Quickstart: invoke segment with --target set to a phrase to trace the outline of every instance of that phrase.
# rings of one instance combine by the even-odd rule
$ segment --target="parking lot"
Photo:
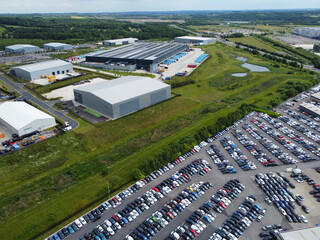
[[[221,213],[211,210],[216,216],[215,220],[209,224],[205,222],[207,226],[197,234],[197,239],[208,239],[217,229],[223,225],[225,220],[231,217],[234,212],[245,200],[247,196],[252,195],[256,196],[256,202],[262,209],[266,209],[266,213],[260,222],[253,220],[248,229],[242,233],[241,239],[258,239],[262,227],[267,225],[280,224],[282,229],[288,229],[311,226],[319,222],[319,214],[317,208],[320,204],[313,196],[308,193],[313,187],[305,183],[298,183],[289,177],[291,182],[295,185],[295,189],[288,187],[293,193],[302,195],[304,199],[303,203],[311,210],[309,214],[304,213],[298,205],[294,203],[297,216],[303,214],[308,219],[309,223],[296,222],[288,222],[283,214],[273,205],[268,205],[265,200],[266,195],[255,182],[255,175],[259,173],[265,174],[272,171],[276,176],[276,171],[280,171],[286,176],[285,169],[299,167],[312,178],[315,182],[319,183],[319,175],[313,168],[320,167],[319,157],[314,149],[305,148],[310,145],[319,148],[319,144],[305,135],[305,141],[297,140],[297,135],[304,136],[299,131],[282,120],[274,119],[264,114],[254,113],[227,129],[222,131],[216,139],[208,139],[208,144],[203,143],[194,148],[199,151],[182,161],[171,169],[167,169],[164,173],[143,186],[138,190],[122,200],[117,198],[122,203],[114,208],[110,207],[94,221],[90,221],[73,233],[69,235],[64,239],[91,239],[83,237],[93,230],[100,231],[97,227],[104,223],[107,219],[116,218],[116,214],[135,200],[144,195],[154,198],[151,193],[156,194],[151,188],[158,186],[177,172],[191,164],[196,159],[203,159],[207,161],[212,171],[199,175],[199,172],[191,175],[189,182],[183,182],[161,197],[144,210],[134,219],[125,224],[119,229],[112,224],[113,237],[104,228],[100,229],[112,239],[122,239],[136,231],[137,227],[152,216],[157,210],[161,210],[165,205],[174,199],[185,189],[193,184],[201,182],[209,182],[214,184],[188,206],[184,207],[175,217],[169,220],[169,224],[163,227],[152,239],[165,239],[179,226],[189,226],[183,222],[206,202],[212,202],[211,197],[231,179],[237,179],[246,187]],[[207,152],[211,145],[215,145],[220,157],[209,156]],[[225,167],[221,165],[221,159],[225,163]],[[145,239],[141,236],[134,239]],[[285,112],[284,116],[291,118]],[[105,239],[101,236],[95,239]],[[233,170],[228,172],[231,165]]]
[[[194,63],[197,58],[202,54],[205,52],[199,48],[193,48],[190,52],[181,58],[177,61],[169,65],[168,64],[168,69],[164,69],[163,76],[167,76],[170,77],[175,76],[176,73],[181,73],[187,71],[188,75],[189,74],[196,68],[191,68],[187,67],[188,64],[193,63]]]
[[[84,82],[83,80],[83,84],[75,84],[64,87],[57,89],[54,90],[48,93],[42,95],[48,99],[61,98],[60,100],[63,101],[75,100],[74,99],[73,89],[79,88],[85,84],[86,85],[94,83],[96,83],[107,80],[100,78],[93,78],[95,79],[90,79],[89,82]]]

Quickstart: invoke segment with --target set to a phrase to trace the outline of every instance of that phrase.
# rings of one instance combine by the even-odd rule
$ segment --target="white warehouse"
[[[19,136],[36,131],[44,130],[52,127],[56,125],[55,118],[24,102],[5,102],[0,105],[0,125],[2,125],[8,130],[12,133],[18,134]]]
[[[72,45],[63,43],[47,43],[43,45],[43,48],[49,51],[54,51],[69,50],[73,50]]]
[[[320,27],[295,27],[292,32],[294,34],[309,38],[311,38],[320,39]]]
[[[11,74],[18,77],[25,79],[30,80],[40,79],[42,75],[51,75],[64,74],[68,73],[73,72],[73,68],[72,64],[65,61],[59,60],[50,60],[48,61],[44,61],[37,63],[24,65],[11,68]]]
[[[171,96],[171,86],[154,79],[146,77],[131,76],[127,76],[116,79],[105,81],[80,87],[75,89],[74,90],[75,101],[102,114],[114,119],[118,118],[131,113],[147,107],[170,98]]]
[[[31,53],[40,52],[40,48],[36,46],[27,44],[16,44],[14,45],[6,46],[5,49],[6,52],[17,53],[23,54],[27,53]]]
[[[204,45],[209,44],[216,43],[216,38],[201,37],[191,36],[182,36],[180,37],[175,37],[174,40],[176,42],[184,43],[189,44],[195,44]]]
[[[102,42],[104,44],[102,45],[111,46],[123,45],[128,44],[138,42],[138,39],[136,38],[124,38],[122,39],[116,39],[110,40],[106,40]]]

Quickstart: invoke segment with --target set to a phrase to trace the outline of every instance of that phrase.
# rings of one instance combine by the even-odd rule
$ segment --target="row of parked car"
[[[237,140],[257,159],[260,163],[266,167],[277,166],[279,165],[272,159],[260,148],[259,148],[257,144],[253,141],[245,134],[244,134],[239,130],[233,130],[232,133]]]
[[[277,129],[290,138],[299,144],[301,144],[305,149],[309,150],[315,154],[320,156],[320,153],[315,145],[311,142],[305,139],[293,130],[287,127],[282,123],[278,120],[271,117],[265,114],[262,114],[263,118],[270,123]],[[274,131],[273,134],[274,138],[280,139],[277,141],[283,144],[283,145],[302,161],[305,162],[317,160],[315,158],[311,157],[302,149],[294,144],[290,141],[285,138],[278,133]],[[301,128],[300,125],[291,119],[287,118],[289,117],[280,116],[279,119],[287,123],[295,128]]]
[[[274,173],[270,172],[271,173],[263,174],[260,173],[255,175],[255,180],[256,182],[262,190],[277,208],[284,217],[290,222],[298,222],[302,223],[302,222],[306,223],[308,222],[303,215],[299,216],[295,211],[295,207],[294,202],[295,202],[302,207],[302,199],[299,194],[299,196],[294,195],[289,189],[289,183],[290,181],[279,172],[277,177]],[[304,205],[303,210],[308,213],[305,206]]]
[[[249,124],[247,124],[248,128],[247,131],[249,131],[249,129],[253,129],[254,132],[261,138],[259,141],[265,148],[275,156],[284,164],[294,164],[299,162],[299,161],[290,156],[285,152],[281,150],[279,146],[273,143],[272,141],[262,134],[257,130],[252,128],[253,127]],[[255,124],[261,129],[268,134],[269,134],[273,133],[269,130],[270,129],[261,123],[256,119],[252,119],[251,122]]]
[[[299,183],[307,182],[309,184],[307,185],[312,185],[314,189],[309,192],[309,194],[316,198],[319,203],[320,201],[320,184],[318,184],[310,177],[305,174],[301,173],[300,174],[294,173],[293,173],[289,176],[293,178]],[[302,197],[299,198],[303,199]]]
[[[224,174],[229,174],[237,173],[236,169],[233,166],[228,159],[224,156],[216,145],[210,145],[210,149],[209,147],[206,151],[213,161],[217,166],[220,172],[221,172]]]
[[[72,234],[85,225],[90,221],[94,222],[101,218],[102,214],[110,209],[118,207],[122,201],[132,194],[136,192],[148,183],[149,183],[159,177],[163,174],[181,163],[188,157],[192,156],[196,151],[193,149],[182,155],[178,158],[164,166],[157,171],[154,172],[147,176],[143,179],[138,181],[130,187],[123,191],[117,195],[106,201],[99,206],[94,209],[76,220],[67,226],[61,229],[48,238],[48,240],[58,240],[66,238],[68,235]],[[89,240],[91,235],[93,238],[97,235],[92,232],[87,237]],[[129,219],[133,219],[130,216]]]
[[[205,202],[199,209],[195,211],[187,218],[181,226],[179,226],[172,231],[170,235],[165,239],[168,240],[176,240],[180,239],[187,240],[195,239],[195,238],[208,226],[206,225],[211,223],[216,219],[216,215],[211,211],[210,211],[213,205],[209,202]]]
[[[155,236],[160,230],[166,226],[180,213],[187,207],[195,201],[209,189],[214,185],[209,182],[201,183],[195,183],[190,186],[182,191],[179,195],[170,201],[166,203],[163,207],[152,214],[152,216],[144,221],[136,228],[129,234],[124,238],[127,240],[132,240],[136,239],[141,240],[141,239],[146,240],[151,238]]]
[[[294,155],[302,161],[306,162],[309,161],[314,161],[315,159],[311,157],[300,147],[293,143],[292,140],[296,141],[297,143],[301,144],[305,143],[303,138],[300,142],[294,131],[285,126],[281,123],[276,120],[270,123],[277,129],[283,133],[284,135],[283,135],[275,130],[273,130],[271,126],[265,125],[268,127],[269,131],[268,130],[269,135],[291,152]],[[284,136],[285,135],[289,137],[292,139],[289,139]]]
[[[181,169],[174,174],[170,177],[164,180],[159,184],[153,187],[142,195],[142,196],[132,201],[110,218],[106,220],[100,225],[96,227],[90,232],[84,235],[81,239],[82,240],[94,239],[98,240],[100,239],[104,240],[104,238],[108,239],[115,235],[119,229],[126,226],[130,222],[137,218],[143,212],[149,209],[155,203],[166,195],[175,188],[181,185],[186,182],[190,182],[192,175],[196,173],[201,174],[207,173],[203,169],[207,170],[209,172],[210,167],[205,160],[200,159],[196,159],[191,163],[187,166]],[[169,166],[170,169],[174,166]],[[161,171],[159,174],[163,174]]]
[[[220,140],[220,142],[224,148],[231,156],[237,163],[239,166],[243,171],[252,170],[256,169],[256,165],[249,159],[243,153],[231,139],[228,135]]]
[[[212,196],[210,200],[214,205],[213,210],[219,213],[223,212],[227,207],[229,205],[230,205],[233,200],[238,197],[238,196],[245,188],[245,186],[237,179],[233,179],[231,180],[230,180],[220,189],[213,195]]]
[[[251,226],[252,222],[258,218],[258,216],[264,216],[266,210],[261,208],[257,203],[255,205],[256,197],[250,194],[245,200],[239,207],[238,210],[233,213],[231,217],[230,217],[214,232],[210,238],[210,240],[236,240],[240,238],[247,229]]]
[[[316,130],[319,134],[320,132],[320,125],[315,119],[315,121],[305,116],[298,113],[297,111],[289,109],[287,109],[283,111],[290,116],[292,118],[306,125],[311,128]],[[311,118],[314,119],[314,117]],[[320,120],[319,118],[318,120]]]

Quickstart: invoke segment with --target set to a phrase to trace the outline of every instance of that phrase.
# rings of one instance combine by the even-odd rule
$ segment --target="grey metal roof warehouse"
[[[10,131],[19,135],[21,135],[32,132],[38,130],[43,130],[52,127],[56,125],[55,118],[24,102],[5,102],[0,105],[0,124],[6,127]]]
[[[40,48],[36,46],[27,44],[16,44],[14,45],[6,46],[5,49],[5,51],[15,53],[28,53],[39,52],[40,50]]]
[[[126,62],[132,64],[137,64],[137,69],[142,69],[153,71],[156,69],[156,64],[157,64],[189,48],[186,44],[176,43],[167,43],[145,42],[139,42],[111,49],[97,54],[93,56],[86,56],[86,62],[97,62],[101,63],[112,62]]]
[[[74,89],[75,101],[101,113],[114,119],[162,101],[171,97],[171,89],[170,85],[161,82],[147,77],[131,76],[127,76],[116,79],[92,84]]]
[[[301,109],[309,113],[318,117],[320,117],[320,108],[312,104],[308,103],[304,103],[306,102],[302,103],[301,102],[300,107]]]
[[[50,50],[72,50],[72,48],[73,50],[72,45],[63,43],[52,42],[54,43],[47,43],[43,45],[43,48]]]
[[[50,75],[63,74],[71,72],[73,72],[73,67],[71,63],[61,60],[50,60],[48,61],[43,61],[36,63],[19,66],[11,68],[11,73],[16,76],[26,79],[30,80],[37,79],[41,78],[42,75]]]
[[[118,39],[106,40],[102,42],[104,44],[102,45],[113,46],[117,45],[128,44],[133,43],[138,41],[138,38],[121,38],[123,39]]]
[[[209,44],[216,43],[216,38],[201,37],[191,36],[182,36],[180,37],[175,37],[174,41],[177,42],[190,44],[193,43],[193,44],[196,43]]]
[[[294,229],[289,231],[281,232],[278,234],[281,240],[319,240],[320,238],[320,226],[312,226],[312,227],[300,229]]]

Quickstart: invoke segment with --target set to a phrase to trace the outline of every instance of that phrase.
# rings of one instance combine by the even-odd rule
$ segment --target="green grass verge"
[[[80,119],[80,126],[71,132],[1,158],[0,165],[0,218],[2,222],[0,226],[0,234],[5,240],[18,239],[42,239],[46,236],[87,210],[98,202],[106,198],[106,181],[109,180],[112,193],[118,191],[134,181],[135,177],[133,173],[140,165],[152,157],[160,150],[184,136],[198,131],[201,127],[213,124],[218,118],[236,110],[242,103],[253,104],[260,108],[267,109],[271,106],[271,101],[284,99],[282,93],[277,91],[289,80],[310,85],[315,83],[314,77],[302,71],[283,65],[279,68],[274,68],[273,64],[240,49],[233,48],[220,44],[215,44],[201,47],[211,56],[186,79],[192,79],[196,83],[175,88],[173,91],[180,96],[116,120],[94,125],[85,122]],[[272,71],[267,73],[254,73],[246,79],[234,81],[231,77],[220,80],[224,76],[230,76],[229,73],[241,70],[235,56],[242,56],[248,58],[248,62],[268,67]],[[294,70],[293,74],[286,74]]]
[[[246,44],[257,47],[258,48],[265,49],[272,52],[279,52],[279,50],[275,48],[270,44],[266,43],[263,41],[255,37],[245,37],[241,38],[230,38],[227,40],[237,43],[237,42],[241,43]]]
[[[84,111],[85,111],[92,115],[96,117],[101,117],[102,115],[90,109],[86,109],[88,108],[84,109]]]

